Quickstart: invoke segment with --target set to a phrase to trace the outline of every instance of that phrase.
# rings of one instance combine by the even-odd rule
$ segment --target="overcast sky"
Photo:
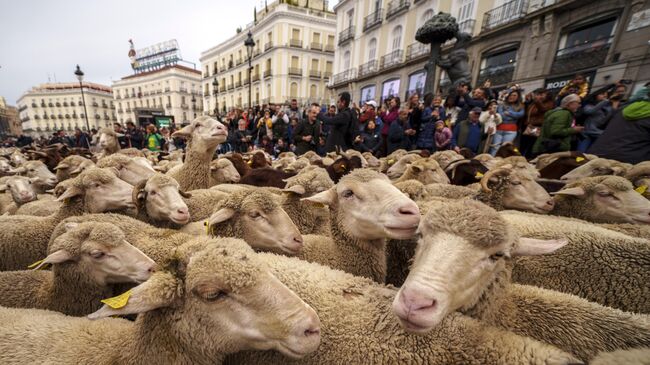
[[[171,39],[178,39],[183,59],[194,62],[200,70],[199,56],[201,52],[232,36],[238,26],[244,26],[253,20],[253,6],[263,6],[263,0],[186,0],[182,1],[160,0],[0,0],[0,96],[5,96],[9,105],[14,105],[19,97],[31,87],[49,80],[61,82],[76,81],[74,73],[76,63],[80,65],[87,81],[110,85],[112,80],[117,80],[132,73],[127,55],[129,48],[128,40],[133,39],[136,49]],[[332,0],[330,7],[338,1]]]

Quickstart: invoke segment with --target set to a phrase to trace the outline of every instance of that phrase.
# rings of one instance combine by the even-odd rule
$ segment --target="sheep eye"
[[[105,253],[101,251],[92,251],[89,255],[95,259],[99,259],[105,256]]]
[[[30,169],[27,171],[31,172],[35,172],[35,170],[34,169]]]
[[[260,218],[261,216],[260,212],[254,211],[250,213],[249,212],[249,216],[254,219]]]
[[[155,191],[156,190],[152,191],[148,194],[152,195],[156,195],[158,193]]]
[[[345,190],[342,194],[343,197],[345,198],[349,198],[353,196],[354,194],[352,190]]]
[[[491,261],[496,261],[502,258],[505,254],[502,252],[497,252],[489,257]]]
[[[226,298],[227,297],[227,293],[223,291],[219,290],[211,292],[210,292],[204,295],[204,298],[209,301],[215,301]]]
[[[519,181],[511,181],[511,184],[514,185],[521,185],[521,182]]]
[[[599,194],[599,195],[603,197],[610,197],[614,195],[611,192],[607,191],[602,191],[597,193]]]

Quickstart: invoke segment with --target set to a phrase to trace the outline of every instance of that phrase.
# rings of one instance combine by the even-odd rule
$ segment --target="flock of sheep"
[[[529,162],[508,145],[497,159],[483,154],[468,160],[450,150],[432,154],[399,150],[384,159],[348,150],[322,157],[310,152],[300,157],[287,152],[274,162],[262,152],[212,157],[228,134],[224,125],[208,117],[200,117],[174,134],[187,140],[186,154],[177,151],[163,157],[137,150],[121,150],[112,129],[101,130],[100,154],[63,156],[53,149],[41,151],[0,150],[0,187],[3,191],[0,207],[0,363],[163,364],[650,364],[650,195],[650,161],[632,165],[576,153],[545,154]]]

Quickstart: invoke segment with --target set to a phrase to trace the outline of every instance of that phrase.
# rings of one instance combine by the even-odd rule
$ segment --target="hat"
[[[479,107],[475,107],[471,109],[471,113],[472,112],[480,114],[483,110]]]
[[[562,108],[566,107],[569,103],[574,102],[581,102],[581,98],[576,94],[569,94],[562,99],[560,107],[561,106]]]
[[[440,124],[444,125],[444,121],[442,120],[437,120],[435,123],[436,128],[438,124]]]
[[[377,107],[377,103],[373,100],[368,100],[370,101],[366,101],[365,104],[369,105],[376,109]]]

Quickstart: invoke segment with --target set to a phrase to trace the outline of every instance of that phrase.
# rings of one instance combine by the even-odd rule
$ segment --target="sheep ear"
[[[234,216],[235,212],[235,210],[231,208],[221,208],[221,209],[211,215],[208,221],[209,225],[212,226],[212,225],[226,221]]]
[[[528,238],[522,237],[514,249],[511,253],[511,256],[532,256],[552,253],[568,244],[568,239],[557,239],[547,240]]]
[[[283,189],[284,192],[294,193],[300,195],[304,195],[305,193],[305,188],[301,185],[300,185],[297,184],[290,187]]]
[[[328,206],[333,204],[336,200],[337,196],[335,188],[330,188],[330,189],[306,198],[301,199],[301,201],[306,201],[314,203],[326,205]]]
[[[186,138],[190,138],[194,130],[194,128],[192,124],[190,124],[176,131],[172,134],[172,137]]]
[[[574,187],[570,188],[566,188],[550,194],[555,195],[563,195],[578,196],[582,196],[586,194],[585,190],[581,187]]]
[[[66,249],[62,249],[54,252],[49,255],[44,259],[39,262],[36,266],[32,267],[30,264],[30,269],[37,270],[44,266],[48,264],[56,264],[68,261],[73,257]]]
[[[79,223],[75,222],[66,222],[64,226],[66,232],[68,232],[78,227]]]
[[[79,165],[78,167],[73,170],[69,172],[70,175],[77,174],[83,171],[83,165]]]
[[[61,163],[57,165],[54,169],[55,170],[62,169],[66,169],[70,167],[70,165],[66,163]]]
[[[63,201],[70,198],[83,194],[82,190],[77,187],[73,185],[69,187],[55,200],[59,201]]]
[[[0,192],[2,192],[6,191],[8,187],[7,186],[6,184],[1,184],[0,187]]]
[[[171,273],[160,271],[162,272],[156,272],[145,282],[139,285],[127,292],[116,297],[103,300],[104,306],[95,312],[88,315],[87,317],[92,320],[115,315],[122,315],[143,313],[149,311],[159,308],[171,306],[175,300],[180,298],[181,292],[178,280]]]
[[[423,171],[423,167],[418,165],[411,164],[410,166],[417,172],[421,172]]]
[[[180,197],[187,198],[191,198],[193,194],[185,192],[179,189],[179,194],[182,196]]]

